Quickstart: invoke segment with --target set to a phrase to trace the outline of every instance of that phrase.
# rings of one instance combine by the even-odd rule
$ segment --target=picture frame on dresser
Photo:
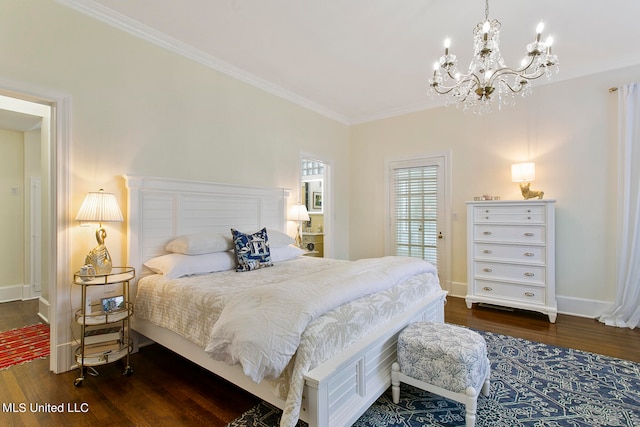
[[[547,315],[551,323],[555,323],[557,316],[557,304],[555,290],[555,200],[500,200],[467,202],[467,275],[468,287],[465,299],[468,308],[472,308],[474,303],[483,303],[500,306],[540,312]]]

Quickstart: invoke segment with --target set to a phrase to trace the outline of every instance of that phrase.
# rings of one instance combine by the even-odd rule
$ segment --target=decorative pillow
[[[234,253],[230,252],[221,252],[199,255],[188,255],[173,253],[157,257],[147,261],[143,264],[154,272],[161,274],[169,278],[177,278],[185,276],[230,270],[234,269],[236,265]]]
[[[235,248],[236,262],[236,271],[240,272],[253,270],[261,268],[268,267],[273,265],[271,259],[269,245],[269,241],[266,228],[261,229],[263,230],[250,234],[243,233],[231,228]]]
[[[197,255],[209,253],[230,251],[233,247],[233,242],[228,236],[217,233],[198,233],[179,236],[167,244],[165,249],[169,252],[191,255]]]
[[[296,258],[302,255],[304,252],[302,249],[294,245],[288,245],[283,247],[271,247],[270,250],[271,259],[273,263],[285,261]],[[271,233],[269,230],[269,237],[271,240]]]

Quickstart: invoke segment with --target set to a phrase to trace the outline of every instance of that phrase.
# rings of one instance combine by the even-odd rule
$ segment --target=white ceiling
[[[0,129],[10,130],[20,132],[26,132],[40,128],[42,117],[22,113],[4,109],[0,109]]]
[[[452,41],[451,51],[458,56],[461,68],[466,68],[472,52],[472,31],[477,23],[484,20],[485,5],[482,0],[164,0],[56,0],[61,3],[129,32],[192,58],[204,64],[345,123],[357,123],[440,105],[440,101],[429,98],[427,80],[433,69],[433,64],[443,53],[443,40],[449,36]],[[517,65],[523,56],[525,45],[534,39],[537,22],[545,20],[545,34],[554,36],[554,51],[560,58],[560,72],[552,81],[562,80],[640,63],[640,0],[594,0],[492,0],[489,17],[502,21],[501,50],[508,65]],[[627,83],[611,81],[612,86]]]

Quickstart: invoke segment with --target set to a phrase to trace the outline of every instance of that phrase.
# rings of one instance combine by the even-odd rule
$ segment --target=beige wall
[[[353,189],[350,206],[350,258],[357,258],[382,255],[384,251],[383,235],[385,212],[383,187],[385,159],[452,151],[452,209],[458,220],[452,220],[452,282],[466,284],[466,202],[481,194],[499,195],[504,199],[521,199],[518,186],[510,181],[510,164],[531,159],[536,162],[536,179],[531,188],[545,190],[545,198],[556,199],[557,288],[560,310],[576,311],[575,303],[588,305],[604,301],[613,301],[615,297],[615,234],[617,110],[617,96],[608,92],[608,88],[640,79],[640,66],[537,87],[529,98],[517,100],[516,105],[491,114],[479,116],[450,107],[440,108],[354,126],[350,130],[351,163],[350,184]]]

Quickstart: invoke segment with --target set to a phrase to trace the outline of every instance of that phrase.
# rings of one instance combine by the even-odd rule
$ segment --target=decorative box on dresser
[[[555,200],[536,200],[517,201],[487,201],[467,202],[468,262],[468,291],[465,299],[468,309],[476,302],[541,312],[548,315],[550,322],[555,323],[557,315],[557,305],[555,293]]]

